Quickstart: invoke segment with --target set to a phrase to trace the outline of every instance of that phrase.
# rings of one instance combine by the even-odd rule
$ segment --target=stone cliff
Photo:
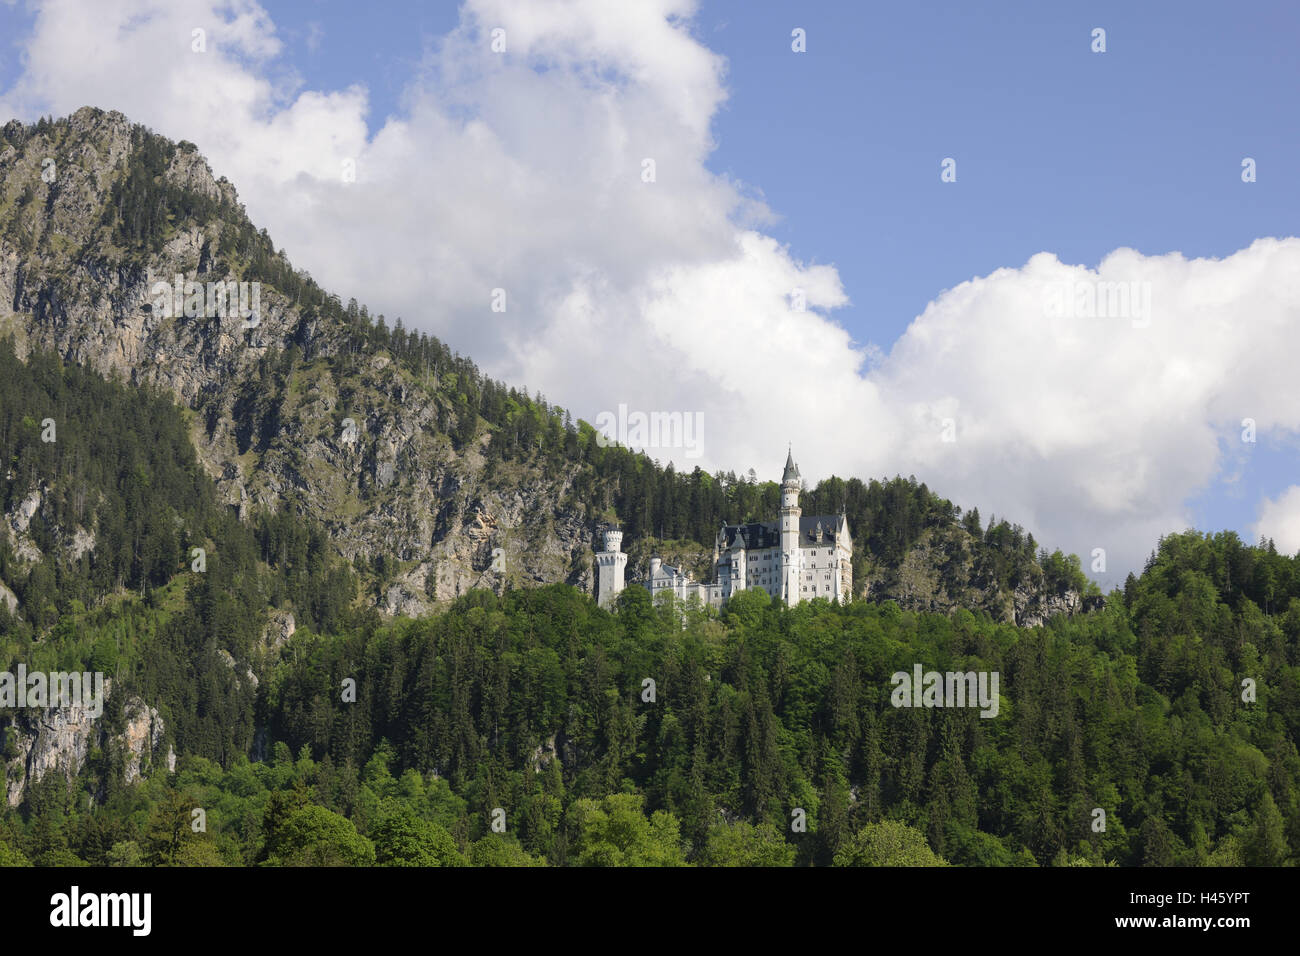
[[[225,502],[245,516],[250,507],[288,508],[323,523],[347,559],[385,557],[395,563],[375,603],[386,613],[418,614],[473,587],[565,581],[591,592],[592,529],[579,509],[564,505],[571,488],[572,471],[518,466],[486,474],[480,439],[456,451],[446,433],[445,396],[382,353],[358,357],[346,382],[337,379],[330,361],[349,347],[344,331],[263,284],[256,321],[236,314],[186,317],[158,307],[155,284],[183,280],[203,284],[238,280],[236,256],[221,251],[230,243],[231,216],[166,223],[155,251],[119,249],[101,218],[142,144],[123,115],[87,108],[0,154],[0,223],[10,222],[0,242],[0,334],[13,334],[20,357],[33,348],[54,349],[65,359],[135,383],[161,386],[195,412],[192,437]],[[231,183],[214,178],[204,159],[187,144],[178,145],[164,167],[161,184],[243,214]],[[36,487],[5,529],[21,555],[38,556],[24,530],[42,500]],[[285,372],[268,383],[266,361]],[[83,548],[94,529],[79,529]],[[54,176],[41,177],[53,157]],[[275,361],[292,349],[288,364]]]

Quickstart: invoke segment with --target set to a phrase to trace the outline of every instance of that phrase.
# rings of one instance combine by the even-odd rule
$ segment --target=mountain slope
[[[382,601],[389,610],[415,612],[472,587],[499,584],[489,570],[493,546],[506,550],[508,580],[531,582],[562,580],[589,587],[590,570],[574,560],[590,549],[579,511],[559,505],[573,478],[573,468],[496,469],[488,481],[474,411],[454,399],[474,370],[436,345],[427,385],[369,338],[370,324],[354,309],[352,318],[289,267],[245,218],[229,183],[215,180],[192,146],[168,144],[114,114],[85,109],[62,123],[5,127],[0,164],[0,330],[13,333],[21,356],[36,347],[55,350],[66,359],[139,384],[159,384],[198,413],[193,439],[224,500],[246,518],[250,508],[289,508],[321,521],[346,557],[372,560],[382,553],[398,563]],[[236,279],[260,283],[260,320],[254,328],[241,316],[158,315],[154,286],[178,275],[203,284]],[[53,182],[41,181],[42,163],[57,156]],[[357,426],[354,440],[345,433],[347,418]]]
[[[599,523],[617,518],[639,554],[653,537],[708,544],[721,521],[770,520],[777,511],[777,486],[700,472],[681,474],[617,447],[601,448],[592,429],[537,397],[493,381],[435,339],[392,326],[351,301],[346,306],[292,266],[248,220],[230,183],[216,179],[191,143],[173,144],[116,114],[85,108],[65,120],[0,129],[0,333],[12,333],[20,357],[41,349],[129,382],[163,387],[194,413],[192,435],[201,462],[223,501],[245,520],[258,511],[289,511],[322,525],[341,554],[361,571],[367,599],[387,613],[418,614],[469,589],[567,582],[591,593],[592,547]],[[857,544],[855,593],[920,609],[978,608],[1008,622],[1031,624],[1084,606],[1085,578],[1061,559],[1048,568],[1031,537],[1004,521],[985,528],[912,479],[883,483],[831,478],[804,493],[805,511],[847,511]],[[217,308],[205,288],[228,282],[257,283],[257,319]],[[645,569],[634,563],[628,577],[636,581]],[[182,288],[159,295],[179,275]]]

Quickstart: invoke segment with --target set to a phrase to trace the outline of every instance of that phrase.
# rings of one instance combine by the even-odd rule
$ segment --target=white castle
[[[650,559],[649,579],[644,583],[653,597],[667,591],[683,601],[695,596],[701,603],[720,608],[730,596],[748,588],[760,588],[791,605],[806,599],[827,598],[841,603],[852,599],[852,543],[846,515],[803,517],[799,502],[801,477],[790,452],[782,477],[780,521],[721,526],[715,540],[712,584],[696,583],[683,570],[664,564],[658,556]],[[599,605],[609,607],[625,586],[626,554],[621,551],[622,531],[612,529],[604,531],[604,550],[596,554],[598,567],[597,596]]]

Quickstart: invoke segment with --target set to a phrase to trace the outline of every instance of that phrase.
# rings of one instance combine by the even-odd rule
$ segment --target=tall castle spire
[[[780,556],[781,596],[788,604],[798,603],[799,593],[799,584],[802,562],[799,540],[800,515],[799,498],[801,480],[798,468],[793,459],[792,448],[788,453],[782,480],[781,497],[781,508],[779,513],[781,550]]]
[[[782,480],[783,484],[793,482],[798,482],[801,478],[799,470],[792,457],[792,447],[788,452],[787,461],[785,466]]]

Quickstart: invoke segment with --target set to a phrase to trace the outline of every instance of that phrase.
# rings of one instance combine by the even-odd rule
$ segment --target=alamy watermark
[[[104,679],[102,672],[27,672],[25,664],[19,664],[16,674],[8,671],[0,672],[0,708],[44,708],[77,707],[84,708],[93,719],[103,715]]]
[[[1054,318],[1114,318],[1130,320],[1134,328],[1145,328],[1150,325],[1152,297],[1151,283],[1145,280],[1123,281],[1079,280],[1067,280],[1049,283],[1044,294],[1044,307],[1048,316]]]
[[[166,318],[184,317],[193,318],[209,318],[233,316],[246,320],[242,328],[254,328],[260,323],[260,282],[244,282],[233,280],[202,283],[185,280],[184,275],[176,275],[172,283],[157,281],[151,288],[153,313]]]
[[[149,936],[151,929],[151,892],[98,893],[81,891],[79,885],[72,885],[68,893],[57,893],[51,896],[50,925],[57,928],[68,927],[129,927],[135,937]]]
[[[686,458],[697,458],[702,454],[703,412],[629,411],[626,403],[620,403],[616,412],[603,410],[596,416],[597,444],[601,447],[618,444],[630,449],[643,451],[649,449],[683,450]]]
[[[891,694],[891,702],[894,707],[979,707],[983,718],[996,718],[1000,707],[999,692],[999,673],[986,671],[954,672],[923,671],[921,664],[916,664],[911,674],[901,671],[894,673],[891,678],[894,689]]]

